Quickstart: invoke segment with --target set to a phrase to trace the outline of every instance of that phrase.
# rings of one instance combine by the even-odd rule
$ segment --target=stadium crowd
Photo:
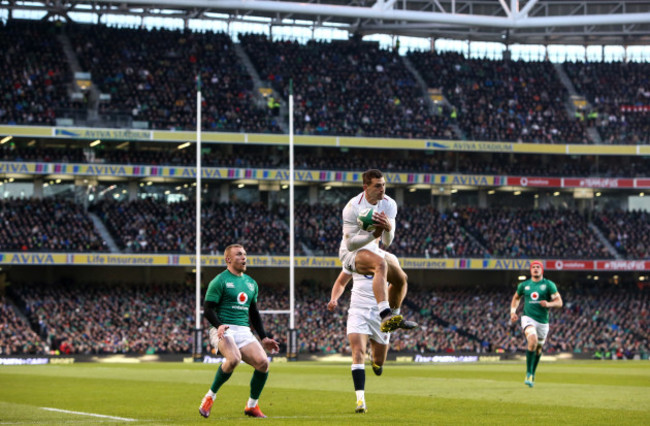
[[[78,25],[68,24],[67,31],[82,67],[90,72],[102,93],[110,94],[110,101],[100,103],[100,113],[114,113],[130,115],[134,120],[147,121],[152,129],[187,129],[196,128],[195,94],[197,73],[201,76],[203,101],[202,122],[205,129],[211,131],[238,132],[244,130],[257,133],[280,133],[277,121],[264,106],[256,106],[251,76],[237,56],[230,37],[222,33],[200,33],[188,31],[129,29],[92,25]]]
[[[289,98],[291,81],[295,92],[295,131],[299,134],[392,137],[401,138],[457,138],[450,126],[448,119],[432,114],[422,89],[396,52],[380,49],[378,43],[364,42],[355,36],[346,41],[319,42],[314,40],[304,44],[291,41],[273,42],[263,35],[240,35],[240,41],[261,76],[285,99]]]
[[[104,354],[123,353],[144,354],[191,353],[194,306],[194,291],[189,286],[169,284],[152,286],[119,284],[85,285],[66,283],[51,285],[30,283],[15,285],[10,294],[23,313],[17,314],[13,306],[1,299],[2,321],[0,345],[3,354],[37,353]],[[509,323],[508,306],[515,288],[456,287],[423,289],[412,287],[403,308],[405,315],[421,324],[418,330],[395,332],[391,339],[391,351],[414,353],[509,353],[524,350],[524,340],[519,326]],[[609,352],[622,358],[631,358],[637,355],[647,357],[649,352],[650,298],[645,290],[630,285],[558,283],[566,307],[551,312],[551,334],[544,350],[548,353],[568,352],[583,353]],[[305,354],[350,353],[345,333],[345,321],[349,299],[349,290],[343,295],[338,311],[328,312],[326,306],[331,290],[314,281],[300,283],[296,291],[296,322],[298,330],[299,352]],[[259,303],[260,310],[286,310],[289,304],[286,289],[261,285]],[[263,318],[266,330],[286,349],[288,326],[287,315],[265,314]],[[204,347],[208,354],[213,352],[204,333]],[[19,318],[23,314],[28,316],[32,329]]]
[[[9,302],[5,296],[0,296],[0,356],[20,354],[41,354],[46,353],[46,346],[44,342]]]
[[[455,108],[458,124],[469,140],[551,143],[591,143],[583,122],[569,117],[565,105],[568,100],[568,93],[550,62],[533,62],[479,59],[466,59],[463,55],[456,53],[411,52],[408,56],[430,87],[440,89]]]
[[[589,126],[595,126],[598,130],[604,143],[613,144],[648,144],[650,140],[650,89],[647,64],[630,62],[594,63],[567,62],[562,64],[577,91],[585,95],[590,104],[590,109],[584,111]]]
[[[587,218],[576,210],[551,208],[539,209],[496,207],[492,208],[458,207],[446,210],[439,210],[431,206],[404,205],[399,211],[401,232],[397,232],[390,250],[398,256],[442,258],[464,257],[578,259],[612,259],[615,255],[601,241]],[[40,199],[0,199],[0,218],[8,225],[0,229],[0,250],[19,252],[55,251],[86,252],[107,251],[108,245],[83,207],[71,201],[46,198]],[[97,215],[123,253],[161,253],[182,254],[195,252],[195,204],[190,201],[170,203],[152,198],[138,199],[132,201],[100,200],[92,205],[89,212]],[[250,254],[287,254],[289,234],[287,205],[275,202],[271,208],[261,202],[234,202],[226,203],[204,202],[202,216],[202,252],[208,254],[220,254],[224,248],[222,241],[238,241],[246,245]],[[297,203],[295,213],[296,229],[296,254],[336,256],[339,248],[342,205]],[[595,213],[593,222],[604,238],[608,238],[616,252],[628,259],[646,259],[650,257],[647,212],[602,211]]]
[[[105,243],[87,213],[82,206],[69,200],[62,200],[51,198],[42,199],[0,199],[0,221],[3,225],[0,229],[0,250],[18,252],[94,252],[107,250]]]
[[[562,209],[508,209],[496,208],[490,209],[464,208],[459,213],[460,222],[464,228],[489,250],[491,256],[511,258],[562,258],[585,259],[604,259],[613,257],[607,248],[602,244],[593,230],[589,228],[587,220],[577,211]]]
[[[646,259],[650,258],[650,214],[644,210],[629,211],[617,210],[597,213],[594,218],[594,223],[602,230],[604,234],[617,251],[621,255],[629,259]]]
[[[13,19],[0,22],[0,49],[3,53],[0,68],[0,123],[14,125],[18,124],[51,126],[55,124],[56,113],[57,109],[72,107],[67,92],[67,85],[71,80],[70,68],[65,58],[62,46],[56,37],[57,29],[53,24],[42,21],[22,21]]]
[[[125,202],[110,200],[103,200],[94,205],[91,210],[101,218],[121,249],[129,253],[195,253],[195,231],[196,227],[194,202],[169,203],[149,198]],[[217,242],[230,241],[238,241],[246,246],[250,253],[263,254],[288,253],[288,227],[286,223],[287,209],[281,205],[276,211],[270,211],[263,203],[205,203],[202,212],[202,251],[213,254],[222,252],[224,247],[217,245]]]
[[[548,143],[593,143],[586,126],[597,128],[604,143],[648,143],[649,92],[647,87],[648,63],[564,63],[564,67],[578,93],[587,97],[593,109],[571,117],[567,114],[568,92],[551,63],[466,58],[462,54],[450,52],[411,52],[405,57],[354,36],[347,41],[315,42],[271,41],[264,35],[242,35],[237,43],[246,51],[262,81],[276,90],[281,99],[263,99],[255,93],[251,74],[237,54],[234,40],[222,33],[205,33],[182,30],[112,28],[100,25],[9,20],[0,25],[0,48],[7,53],[0,74],[0,86],[4,94],[0,100],[0,123],[52,125],[70,109],[85,112],[94,107],[86,95],[82,101],[71,101],[67,90],[74,80],[60,38],[69,41],[82,70],[90,72],[95,86],[110,98],[99,99],[99,114],[123,115],[145,123],[152,129],[194,129],[195,75],[201,74],[203,100],[203,128],[210,131],[281,133],[279,106],[289,98],[289,82],[293,79],[296,102],[296,132],[306,134],[412,138],[459,139]],[[405,62],[411,62],[429,88],[438,89],[447,100],[435,107]]]

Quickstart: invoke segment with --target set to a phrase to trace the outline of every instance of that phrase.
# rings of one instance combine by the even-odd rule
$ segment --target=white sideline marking
[[[133,421],[137,421],[136,419],[119,417],[99,414],[82,412],[66,410],[54,408],[46,407],[39,407],[44,410],[65,413],[72,414],[89,416],[94,417],[104,418],[122,421],[126,421],[128,422]]]

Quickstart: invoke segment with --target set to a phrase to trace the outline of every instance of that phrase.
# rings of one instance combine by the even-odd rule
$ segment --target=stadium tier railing
[[[188,267],[196,265],[194,255],[130,254],[64,253],[0,252],[0,265],[24,265],[35,266],[58,265],[99,266],[127,266]],[[529,269],[531,260],[523,259],[432,258],[409,258],[403,257],[398,260],[404,269],[444,270],[466,270],[519,271]],[[554,271],[637,271],[642,272],[650,270],[650,260],[592,260],[548,259],[543,261],[545,270]],[[295,256],[295,268],[341,268],[341,263],[337,257],[317,257]],[[253,267],[284,268],[289,267],[289,256],[271,255],[252,255],[247,258],[248,265]],[[202,255],[202,265],[208,267],[225,267],[223,256]]]

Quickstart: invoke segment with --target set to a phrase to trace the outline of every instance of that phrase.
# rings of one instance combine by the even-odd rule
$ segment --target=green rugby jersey
[[[549,323],[549,308],[545,308],[539,305],[541,300],[551,301],[551,295],[558,291],[555,283],[543,277],[540,281],[535,282],[530,279],[522,282],[518,285],[517,292],[519,296],[524,298],[524,308],[523,315],[528,316],[538,322],[544,324]]]
[[[228,324],[244,326],[250,326],[249,317],[249,308],[252,303],[257,301],[258,291],[258,286],[255,280],[245,274],[239,276],[233,275],[230,271],[226,270],[215,277],[209,284],[205,297],[205,301],[209,301],[217,303],[216,314],[222,324]]]

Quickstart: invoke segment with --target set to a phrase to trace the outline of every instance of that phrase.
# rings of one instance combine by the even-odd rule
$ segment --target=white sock
[[[364,390],[358,390],[356,391],[355,392],[357,397],[357,401],[363,401],[365,405],[365,399]]]
[[[258,399],[255,399],[249,398],[247,403],[247,407],[250,408],[254,408],[258,403]]]
[[[392,311],[392,315],[400,315],[401,309],[399,308],[393,308]]]
[[[385,301],[378,303],[378,308],[380,313],[387,309],[391,309],[390,308],[388,301]]]
[[[212,401],[216,400],[216,393],[215,393],[210,389],[206,395],[211,397],[214,400]]]

